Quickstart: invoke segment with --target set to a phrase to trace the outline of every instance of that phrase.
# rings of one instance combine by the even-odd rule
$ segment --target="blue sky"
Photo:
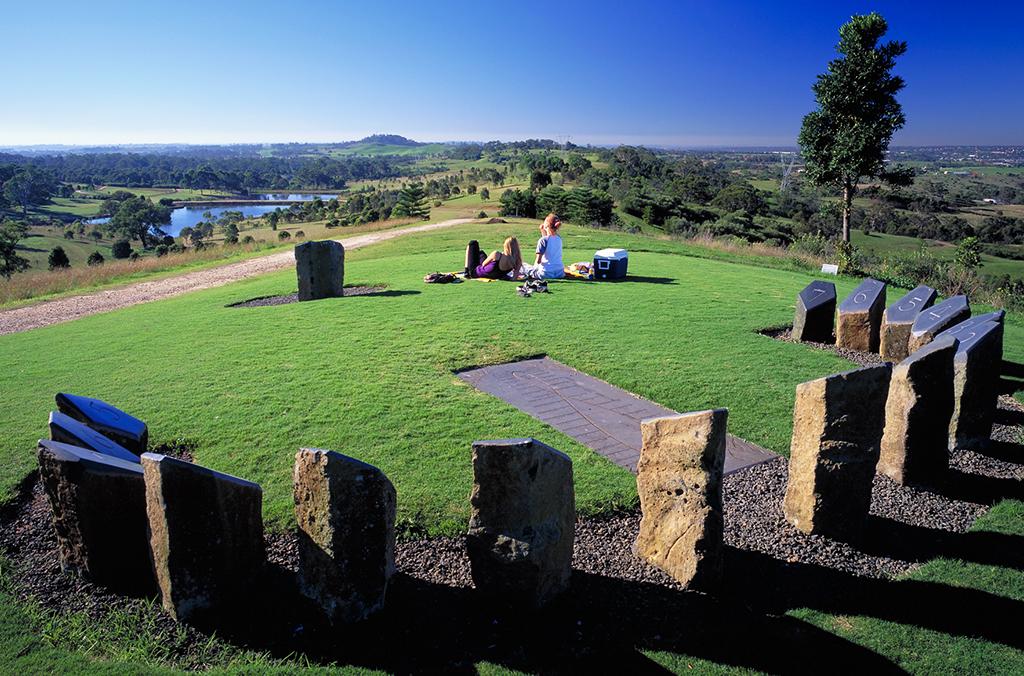
[[[895,144],[1024,144],[1024,3],[904,2],[513,2],[258,2],[174,1],[94,2],[37,0],[5,3],[2,32],[5,56],[0,67],[0,144],[189,142],[194,143],[352,140],[374,132],[398,133],[420,140],[473,140],[571,137],[575,143],[637,143],[692,146],[794,144],[802,116],[814,107],[810,85],[834,53],[838,26],[853,14],[878,11],[889,20],[890,36],[910,43],[897,69],[909,84],[900,97],[909,121]]]

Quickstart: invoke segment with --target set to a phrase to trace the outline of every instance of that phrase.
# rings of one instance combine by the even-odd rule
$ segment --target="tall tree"
[[[407,185],[401,189],[398,196],[398,200],[392,211],[392,215],[396,217],[413,217],[428,218],[430,211],[426,204],[426,195],[422,183],[415,182]]]
[[[13,274],[26,270],[30,265],[29,261],[17,254],[17,244],[27,233],[27,225],[4,219],[0,224],[0,275],[9,279]]]
[[[906,85],[902,78],[891,73],[897,58],[905,53],[908,45],[901,41],[878,42],[888,30],[887,22],[877,13],[853,16],[849,22],[840,27],[840,40],[836,48],[841,56],[829,62],[827,72],[820,75],[812,88],[819,108],[804,117],[799,139],[808,178],[817,186],[836,186],[843,194],[843,240],[849,243],[852,202],[859,181],[863,178],[879,179],[892,185],[910,185],[913,175],[907,168],[886,168],[885,155],[894,132],[904,127],[905,117],[895,95]]]
[[[23,216],[27,216],[27,207],[46,203],[57,188],[56,179],[48,172],[39,170],[32,166],[27,166],[17,172],[3,183],[3,194],[8,202],[21,207]]]
[[[113,214],[106,228],[113,234],[138,239],[145,249],[148,245],[148,238],[154,228],[170,223],[171,217],[171,208],[161,205],[154,205],[148,198],[139,196],[124,200]]]

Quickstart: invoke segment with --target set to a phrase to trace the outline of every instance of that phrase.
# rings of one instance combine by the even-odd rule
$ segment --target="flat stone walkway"
[[[641,443],[640,421],[649,418],[670,416],[678,413],[545,357],[461,371],[457,376],[478,389],[496,396],[582,443],[621,466],[635,472],[640,453]],[[727,439],[725,472],[729,473],[775,458],[775,454],[730,434]]]

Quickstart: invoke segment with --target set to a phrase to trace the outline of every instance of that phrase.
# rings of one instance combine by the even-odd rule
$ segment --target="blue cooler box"
[[[595,280],[611,280],[624,279],[627,273],[628,259],[628,252],[623,249],[608,248],[596,251],[594,255],[594,259],[593,276]]]

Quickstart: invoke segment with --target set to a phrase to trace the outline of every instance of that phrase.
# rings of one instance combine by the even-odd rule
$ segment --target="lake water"
[[[196,226],[199,222],[207,220],[203,213],[210,212],[214,220],[227,211],[240,211],[245,218],[262,216],[276,209],[287,209],[287,205],[241,205],[221,207],[180,207],[173,210],[171,214],[171,223],[161,229],[169,235],[177,237],[182,229]],[[337,194],[299,193],[257,193],[247,199],[301,202],[311,201],[317,197],[324,201],[336,198]],[[110,218],[95,218],[87,221],[91,224],[102,224],[108,222]]]
[[[239,211],[247,218],[262,216],[276,209],[287,209],[287,205],[269,205],[265,206],[253,205],[203,208],[191,207],[180,207],[173,210],[171,214],[171,223],[161,228],[166,234],[177,237],[182,229],[195,226],[200,222],[208,219],[203,215],[208,211],[214,220],[227,211]],[[91,224],[102,224],[107,222],[110,218],[95,218],[87,222]]]

